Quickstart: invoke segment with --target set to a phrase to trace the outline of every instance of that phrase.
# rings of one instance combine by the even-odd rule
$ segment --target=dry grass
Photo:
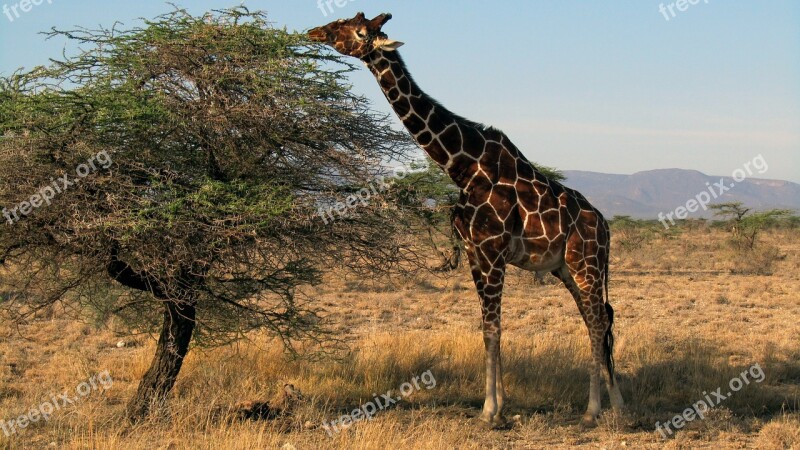
[[[38,322],[19,330],[0,325],[0,419],[10,419],[45,401],[51,393],[70,391],[93,374],[108,369],[115,382],[110,390],[95,393],[8,438],[0,431],[0,448],[134,449],[393,448],[800,448],[800,288],[798,232],[782,231],[764,235],[765,245],[778,249],[767,275],[745,270],[740,254],[731,251],[723,232],[699,229],[670,239],[660,238],[612,257],[611,297],[617,312],[617,360],[620,382],[630,409],[624,418],[605,413],[598,429],[582,431],[577,424],[588,397],[588,338],[570,295],[558,283],[535,284],[532,274],[512,271],[504,305],[504,343],[505,379],[511,398],[508,413],[522,418],[510,431],[485,431],[475,420],[482,402],[483,351],[478,324],[479,306],[466,270],[445,277],[400,281],[377,287],[338,278],[315,291],[344,336],[351,338],[353,352],[338,361],[308,362],[288,361],[269,339],[259,336],[239,345],[190,353],[169,406],[169,414],[134,427],[124,422],[123,408],[149,363],[155,343],[145,338],[129,340],[124,348],[116,348],[118,338],[110,331],[63,319]],[[752,383],[666,441],[655,430],[655,421],[665,422],[702,398],[702,393],[721,387],[756,362],[767,376],[762,383]],[[396,406],[331,437],[319,426],[430,369],[437,386],[417,391]],[[273,421],[243,422],[216,418],[214,410],[243,401],[269,398],[287,382],[301,389],[305,399],[291,414]]]

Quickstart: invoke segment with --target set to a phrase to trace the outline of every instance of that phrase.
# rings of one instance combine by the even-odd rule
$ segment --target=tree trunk
[[[178,302],[173,300],[165,302],[164,322],[154,358],[150,367],[141,381],[136,394],[127,406],[128,418],[133,422],[137,422],[145,418],[150,411],[161,409],[164,405],[168,395],[175,383],[187,352],[195,325],[195,302]]]

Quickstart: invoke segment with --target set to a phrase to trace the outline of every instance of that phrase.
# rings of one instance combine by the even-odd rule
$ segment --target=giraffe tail
[[[613,386],[615,382],[615,364],[613,355],[614,339],[613,331],[614,319],[614,311],[609,301],[608,285],[609,273],[609,252],[606,252],[606,258],[604,262],[604,279],[605,303],[604,305],[609,322],[609,324],[605,334],[603,343],[606,362],[606,366],[609,376],[610,383]]]

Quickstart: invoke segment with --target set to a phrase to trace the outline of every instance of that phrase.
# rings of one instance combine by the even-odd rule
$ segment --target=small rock
[[[123,341],[118,341],[116,345],[117,348],[124,348],[126,345],[127,344]]]

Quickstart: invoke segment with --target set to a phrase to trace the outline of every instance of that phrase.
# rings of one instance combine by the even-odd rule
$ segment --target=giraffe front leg
[[[500,352],[501,324],[501,302],[504,274],[504,268],[492,267],[483,267],[477,262],[473,266],[473,274],[481,303],[483,337],[485,346],[486,356],[485,399],[481,416],[482,420],[495,426],[500,426],[506,423],[502,413],[505,395],[502,379],[502,368]]]
[[[481,416],[482,420],[489,423],[493,423],[499,412],[499,407],[497,395],[498,364],[499,354],[499,341],[500,335],[499,330],[494,329],[493,324],[488,324],[484,318],[483,330],[486,355],[485,394],[485,399]]]
[[[500,349],[500,340],[501,332],[499,318],[497,321],[491,320],[488,321],[484,320],[484,340],[486,352],[486,382],[485,399],[481,415],[481,419],[494,427],[505,427],[508,423],[503,414],[503,409],[505,398],[505,392],[502,377],[502,367]],[[499,316],[499,303],[498,305],[498,318]]]
[[[497,360],[496,383],[495,381],[496,389],[497,411],[492,420],[492,423],[497,426],[506,426],[507,421],[503,414],[503,410],[506,394],[505,392],[502,374],[503,373],[502,356],[500,347],[500,341],[498,335],[497,354]]]

